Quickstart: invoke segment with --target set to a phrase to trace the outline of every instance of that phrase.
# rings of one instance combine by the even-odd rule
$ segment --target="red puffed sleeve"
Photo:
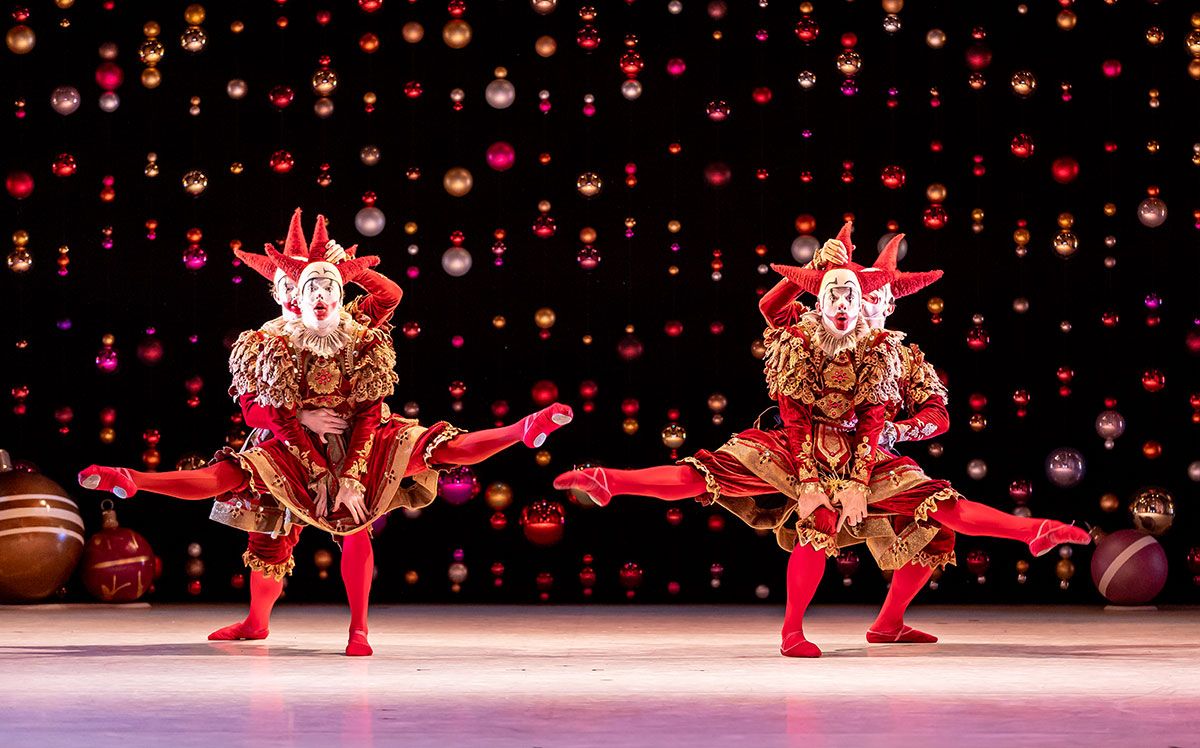
[[[909,417],[895,422],[897,441],[919,441],[940,435],[949,429],[948,392],[933,366],[925,358],[919,347],[914,344],[901,349],[904,368],[903,379],[903,403]]]
[[[273,422],[268,409],[258,404],[253,393],[246,393],[238,397],[238,403],[242,412],[245,424],[251,428],[269,430],[273,429]]]
[[[389,321],[402,298],[403,292],[399,285],[383,275],[373,270],[366,270],[353,281],[366,290],[368,295],[357,300],[358,310],[370,318],[372,326],[378,327]]]
[[[795,300],[802,291],[800,286],[785,278],[764,294],[759,303],[759,309],[768,325],[772,327],[785,327],[796,323],[802,314],[809,310],[806,306]]]

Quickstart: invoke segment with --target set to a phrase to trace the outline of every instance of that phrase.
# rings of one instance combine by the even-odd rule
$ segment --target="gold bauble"
[[[1069,212],[1063,212],[1058,215],[1057,220],[1057,225],[1062,229],[1068,229],[1072,227],[1074,222],[1074,216]]]
[[[17,273],[22,273],[28,271],[32,265],[32,257],[28,250],[19,247],[13,250],[7,257],[7,264],[10,270]]]
[[[1060,581],[1069,581],[1074,575],[1076,570],[1074,564],[1070,559],[1062,558],[1057,562],[1056,569],[1056,575]]]
[[[545,35],[538,38],[535,43],[535,52],[541,57],[548,58],[554,55],[557,50],[557,42],[552,36]]]
[[[553,12],[557,6],[557,0],[530,0],[530,5],[534,12],[540,15],[547,15]]]
[[[714,393],[707,399],[707,404],[710,410],[715,413],[720,413],[724,411],[727,406],[727,400],[726,396],[720,393]]]
[[[541,307],[535,313],[535,325],[541,329],[549,329],[554,326],[556,319],[556,314],[553,309],[546,307]]]
[[[1112,217],[1116,215],[1117,211],[1117,207],[1114,203],[1108,202],[1103,207],[1103,212],[1106,217]]]
[[[138,55],[141,62],[146,65],[151,66],[155,65],[161,60],[165,50],[163,43],[159,40],[155,38],[150,38],[142,42],[138,48]]]
[[[314,112],[318,117],[323,119],[332,116],[334,109],[334,103],[332,99],[326,98],[319,98],[314,103]]]
[[[183,175],[182,184],[186,192],[191,195],[197,196],[203,193],[208,185],[208,179],[202,170],[190,170]]]
[[[1010,82],[1013,90],[1018,96],[1027,97],[1031,95],[1036,90],[1037,84],[1036,78],[1032,72],[1028,71],[1019,71],[1013,74]]]
[[[508,484],[501,482],[493,482],[487,488],[485,494],[485,499],[488,506],[495,511],[500,511],[507,508],[512,504],[513,494],[512,489]]]
[[[57,8],[64,10],[69,9],[74,6],[76,0],[55,0],[55,4]]]
[[[547,467],[551,462],[552,458],[551,454],[548,450],[542,449],[535,453],[535,463],[541,467]]]
[[[890,14],[897,14],[901,12],[904,5],[903,0],[883,0],[882,7],[884,12]]]
[[[403,26],[402,33],[404,40],[409,43],[414,44],[419,42],[423,39],[424,33],[424,28],[419,22],[408,22]]]
[[[193,54],[201,52],[206,47],[207,41],[207,37],[203,29],[198,26],[192,26],[184,30],[180,37],[180,45],[186,51]]]
[[[1191,60],[1188,65],[1188,74],[1195,80],[1200,80],[1200,56]]]
[[[1074,28],[1077,22],[1077,16],[1073,11],[1065,9],[1058,13],[1056,20],[1058,27],[1062,30],[1070,30]]]
[[[761,360],[765,358],[767,351],[766,345],[762,339],[757,339],[752,343],[750,351],[752,356],[756,359]]]
[[[1173,497],[1167,492],[1160,488],[1147,488],[1138,492],[1130,504],[1129,509],[1135,529],[1157,536],[1163,535],[1172,525],[1175,515],[1175,507]]]
[[[323,570],[328,569],[331,565],[333,560],[332,555],[327,549],[319,549],[314,554],[314,564],[318,570]]]
[[[1069,257],[1075,253],[1078,249],[1078,237],[1072,232],[1068,230],[1062,230],[1057,233],[1053,241],[1053,247],[1055,252],[1062,257]]]
[[[940,297],[935,297],[930,298],[927,302],[927,309],[930,314],[942,314],[945,307],[944,300]]]
[[[147,68],[142,71],[141,78],[142,85],[148,89],[153,89],[158,87],[161,83],[161,72],[156,68]]]
[[[941,203],[945,201],[947,191],[945,185],[938,183],[932,183],[927,187],[926,194],[927,199],[933,203]]]
[[[418,231],[419,227],[417,223],[413,221],[405,222],[403,229],[407,235],[414,235]]]
[[[111,444],[115,441],[116,435],[115,429],[111,427],[102,427],[99,433],[99,438],[102,443],[107,444]]]
[[[155,38],[161,34],[161,27],[159,23],[155,21],[148,21],[143,26],[143,33],[146,37]]]
[[[506,318],[502,315],[498,315],[492,318],[492,323],[493,327],[498,330],[506,328],[507,322]]]
[[[27,230],[19,229],[13,232],[12,237],[13,244],[17,247],[23,247],[27,246],[30,238]]]
[[[202,23],[206,16],[205,8],[199,4],[191,4],[184,10],[184,19],[189,25],[196,26]]]
[[[6,33],[6,43],[11,52],[19,55],[26,54],[32,50],[36,43],[36,35],[30,27],[22,24],[13,27]]]
[[[631,436],[636,434],[639,428],[639,422],[634,418],[625,418],[622,423],[622,429],[625,434]]]
[[[1106,493],[1100,497],[1099,505],[1102,511],[1107,512],[1116,512],[1120,507],[1120,501],[1118,495],[1111,493]]]
[[[1189,32],[1185,39],[1188,52],[1194,57],[1200,57],[1200,29],[1196,29]]]
[[[686,440],[686,431],[680,424],[669,424],[662,430],[661,437],[662,442],[667,448],[676,449],[682,447]]]
[[[454,19],[446,23],[443,29],[443,39],[446,45],[453,49],[462,49],[470,43],[472,35],[472,31],[471,27],[467,22],[460,19]]]
[[[577,189],[582,196],[590,198],[600,193],[602,187],[602,179],[596,174],[592,172],[586,172],[579,175],[576,182]]]
[[[446,192],[455,197],[460,197],[464,196],[470,192],[473,186],[473,178],[470,172],[466,168],[460,167],[456,167],[447,171],[444,177],[443,184]]]
[[[331,95],[336,90],[338,83],[338,78],[336,72],[328,68],[321,68],[315,72],[312,78],[312,87],[315,94],[322,97]]]
[[[581,242],[585,244],[592,244],[596,241],[597,233],[593,227],[584,227],[580,232],[579,237]]]
[[[667,227],[668,232],[673,234],[678,233],[681,229],[681,222],[676,219],[668,220]]]
[[[235,175],[240,175],[244,170],[244,164],[240,162],[233,162],[230,166],[230,172]]]

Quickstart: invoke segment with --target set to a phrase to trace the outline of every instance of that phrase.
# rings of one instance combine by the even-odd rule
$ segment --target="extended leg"
[[[174,471],[151,473],[127,469],[92,465],[80,472],[78,478],[80,485],[88,489],[109,490],[120,498],[128,498],[142,490],[187,500],[198,500],[211,498],[244,487],[248,479],[246,473],[232,461],[223,461],[195,470]]]
[[[342,545],[341,571],[351,613],[349,638],[345,653],[349,656],[368,656],[374,653],[367,640],[367,629],[368,603],[374,568],[374,559],[372,542],[367,532],[363,530],[343,538]]]
[[[432,453],[432,462],[443,465],[465,465],[476,464],[517,443],[523,443],[529,447],[540,447],[551,432],[571,422],[573,415],[571,407],[556,403],[538,412],[530,415],[518,422],[505,427],[462,433],[435,448]]]
[[[914,598],[932,575],[933,568],[914,563],[908,563],[895,571],[886,599],[875,621],[866,634],[867,641],[873,643],[930,643],[938,641],[936,637],[904,625],[904,614]]]
[[[791,552],[787,572],[787,598],[780,653],[789,657],[819,657],[822,651],[814,644],[805,639],[803,631],[804,616],[824,574],[827,558],[826,553],[809,545],[797,545]]]
[[[958,533],[969,535],[996,537],[1015,540],[1028,544],[1033,556],[1043,556],[1060,543],[1089,544],[1092,538],[1085,530],[1058,521],[1018,517],[967,499],[958,499],[953,506],[941,506],[930,515],[931,519]]]
[[[697,470],[687,465],[666,465],[635,470],[625,470],[602,468],[588,468],[566,472],[558,476],[553,483],[554,487],[563,490],[573,489],[583,492],[595,503],[601,506],[607,505],[615,494],[626,494],[648,496],[670,501],[689,499],[704,494],[707,488],[704,478]]]

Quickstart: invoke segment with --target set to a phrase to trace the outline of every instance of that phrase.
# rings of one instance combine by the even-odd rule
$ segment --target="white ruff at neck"
[[[353,320],[344,309],[339,309],[339,324],[327,331],[316,331],[306,326],[302,320],[292,320],[285,323],[284,330],[295,347],[322,357],[332,357],[336,355],[348,345],[352,339]]]
[[[857,346],[860,340],[870,332],[870,327],[861,315],[857,318],[855,328],[843,336],[839,337],[831,333],[826,327],[819,310],[813,310],[802,315],[801,319],[811,322],[814,328],[814,335],[815,341],[828,358],[832,358],[846,351],[853,351]]]

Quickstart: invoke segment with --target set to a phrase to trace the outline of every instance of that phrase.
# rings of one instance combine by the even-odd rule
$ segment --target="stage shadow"
[[[17,656],[24,658],[56,657],[67,656],[86,658],[115,657],[196,657],[227,656],[288,658],[293,657],[323,657],[342,656],[340,649],[333,648],[321,650],[270,644],[265,642],[203,641],[204,642],[148,644],[44,646],[0,647],[0,657]]]
[[[1127,659],[1137,656],[1144,656],[1146,649],[1145,644],[1121,644],[1103,645],[1081,644],[1047,645],[1026,645],[1006,643],[939,643],[930,644],[865,645],[861,647],[824,650],[823,656],[847,658],[862,657],[897,657],[902,658],[915,656],[938,657],[993,658],[999,659],[1024,658],[1104,659],[1114,658]],[[1189,651],[1200,658],[1200,646],[1173,647],[1173,656],[1179,656]]]

